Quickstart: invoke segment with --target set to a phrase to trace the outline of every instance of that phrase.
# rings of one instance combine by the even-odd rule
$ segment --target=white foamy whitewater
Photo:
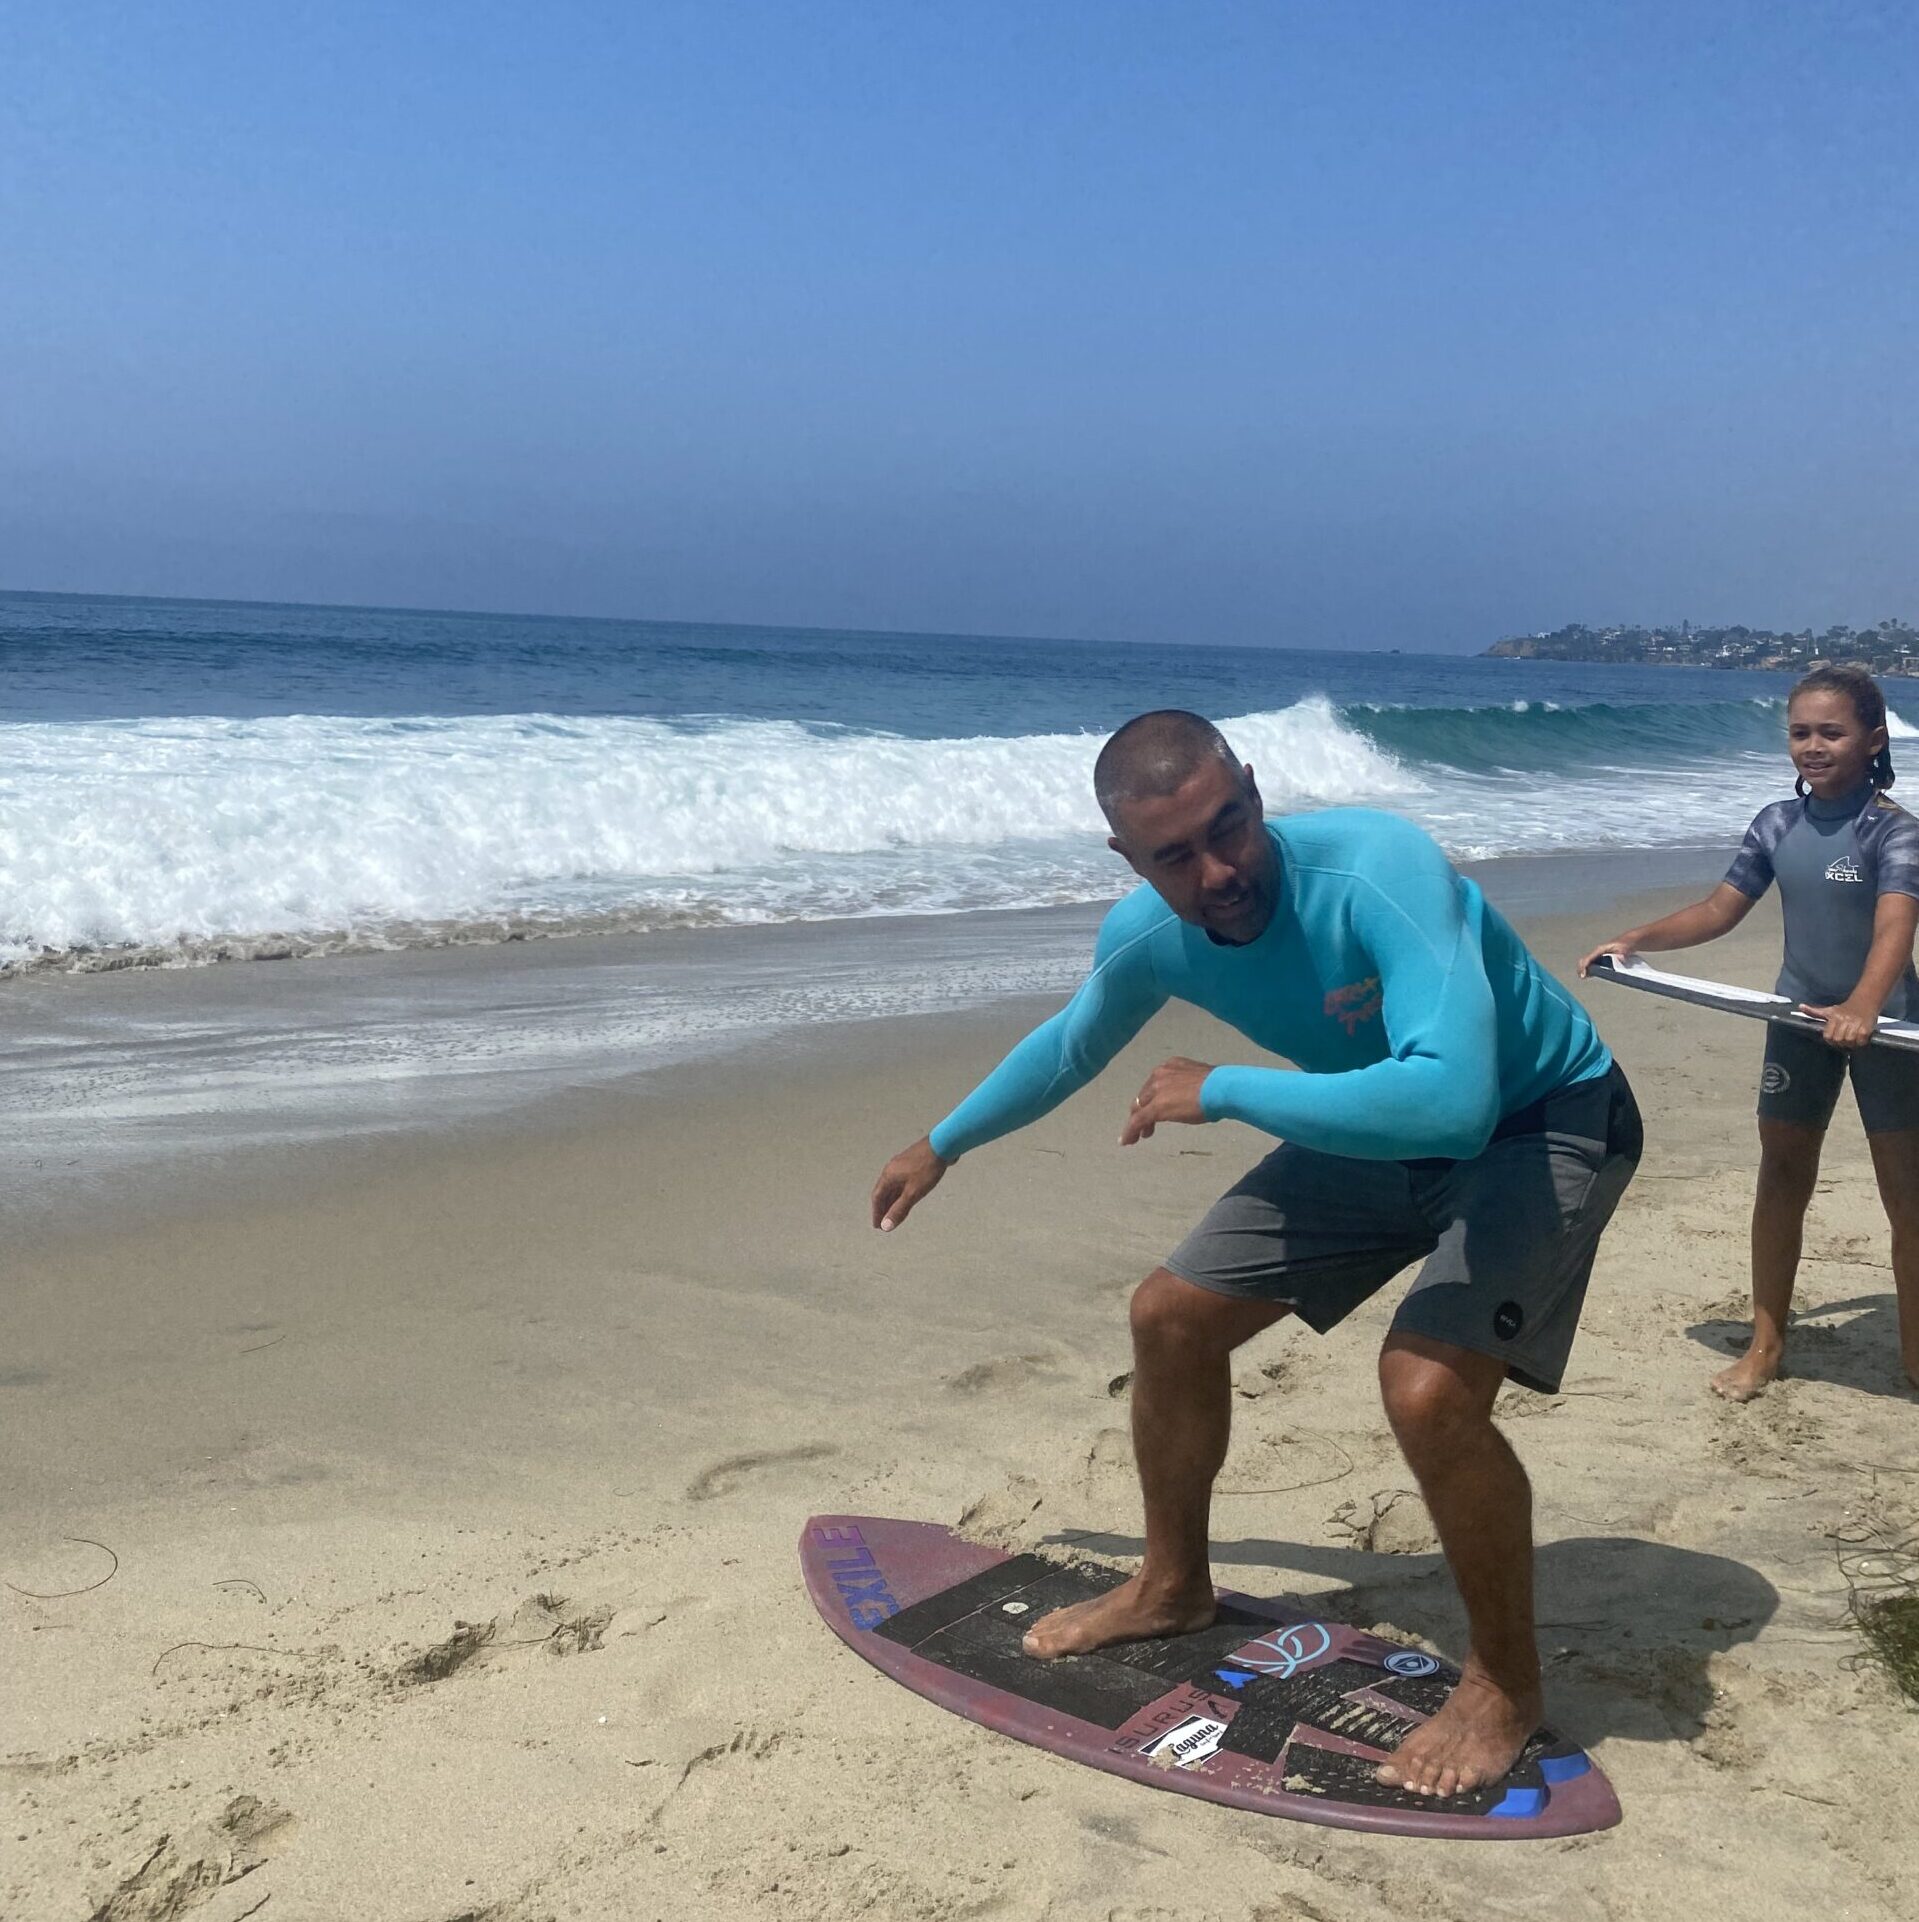
[[[1096,733],[931,739],[781,720],[527,716],[405,719],[313,716],[62,722],[0,725],[0,967],[91,966],[493,939],[521,934],[960,911],[1108,899],[1125,883],[1090,794]],[[1584,752],[1556,773],[1500,747],[1507,733],[1575,717],[1499,710],[1498,725],[1447,709],[1448,740],[1478,726],[1484,750],[1408,747],[1418,713],[1362,715],[1317,698],[1224,722],[1275,813],[1345,803],[1389,806],[1424,824],[1456,858],[1579,849],[1729,845],[1790,774],[1779,752],[1686,755]]]

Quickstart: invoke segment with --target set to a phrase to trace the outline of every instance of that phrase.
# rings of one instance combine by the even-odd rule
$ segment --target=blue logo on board
[[[900,1611],[901,1605],[892,1594],[876,1558],[858,1529],[849,1525],[815,1529],[814,1540],[835,1550],[821,1558],[855,1628],[867,1631]]]
[[[1261,1675],[1271,1675],[1284,1679],[1322,1659],[1330,1651],[1332,1640],[1330,1631],[1323,1623],[1307,1622],[1293,1625],[1234,1650],[1230,1659],[1234,1665]]]

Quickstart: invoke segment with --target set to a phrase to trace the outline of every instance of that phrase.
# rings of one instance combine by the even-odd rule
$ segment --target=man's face
[[[1125,803],[1116,812],[1110,844],[1144,881],[1148,881],[1181,919],[1237,946],[1256,940],[1269,923],[1278,901],[1278,859],[1263,825],[1263,810],[1250,765],[1237,773],[1223,762],[1209,760],[1172,794]]]

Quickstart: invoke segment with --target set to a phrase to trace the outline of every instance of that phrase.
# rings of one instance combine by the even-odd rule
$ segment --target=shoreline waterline
[[[216,1187],[244,1186],[252,1169],[334,1143],[515,1126],[542,1102],[746,1056],[845,1044],[849,1031],[892,1020],[942,1021],[1027,1004],[1035,1019],[1083,977],[1105,904],[700,929],[358,954],[266,965],[17,976],[0,987],[0,1063],[27,1151],[0,1174],[0,1204],[18,1230],[50,1231],[76,1216],[141,1209]],[[1563,918],[1626,905],[1651,890],[1704,889],[1723,869],[1723,849],[1655,854],[1535,856],[1465,866],[1501,910],[1541,928],[1542,960],[1563,978],[1576,958],[1550,930]]]

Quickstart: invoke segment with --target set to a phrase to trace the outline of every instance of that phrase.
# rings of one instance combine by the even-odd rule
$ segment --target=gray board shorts
[[[1769,1024],[1757,1111],[1760,1117],[1822,1131],[1829,1126],[1843,1084],[1850,1077],[1863,1128],[1868,1135],[1919,1129],[1919,1055],[1877,1045],[1850,1051],[1829,1045],[1820,1035],[1778,1023]]]
[[[1624,1074],[1615,1065],[1607,1074],[1565,1086],[1502,1120],[1487,1148],[1471,1160],[1375,1160],[1332,1155],[1287,1142],[1268,1155],[1218,1201],[1164,1264],[1181,1279],[1227,1297],[1287,1304],[1317,1333],[1326,1333],[1416,1260],[1425,1263],[1392,1321],[1392,1329],[1497,1357],[1517,1383],[1543,1393],[1557,1392],[1573,1342],[1599,1240],[1642,1156],[1643,1134],[1637,1105]]]

